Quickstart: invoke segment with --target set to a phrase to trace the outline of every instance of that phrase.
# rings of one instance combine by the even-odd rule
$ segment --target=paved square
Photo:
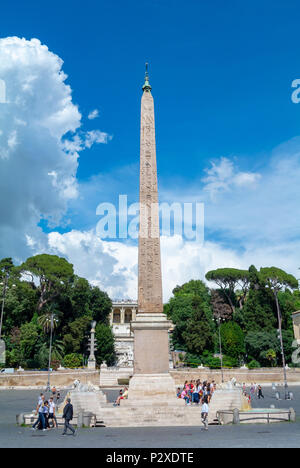
[[[0,448],[39,448],[54,447],[77,448],[81,447],[94,448],[190,448],[222,448],[265,447],[269,448],[280,447],[294,448],[300,446],[300,387],[292,387],[295,397],[295,401],[276,401],[270,388],[265,389],[265,400],[254,400],[253,407],[269,407],[273,404],[277,407],[285,408],[294,407],[297,414],[297,422],[292,424],[285,423],[265,425],[215,426],[211,426],[208,432],[201,431],[201,425],[197,427],[127,428],[110,428],[80,429],[77,437],[61,437],[62,429],[52,430],[46,433],[34,432],[27,428],[17,427],[15,418],[16,414],[26,411],[30,411],[34,408],[39,391],[0,391]],[[108,398],[112,401],[117,392],[108,392]]]

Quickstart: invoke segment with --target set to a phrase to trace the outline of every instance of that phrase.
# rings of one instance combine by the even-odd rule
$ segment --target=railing
[[[257,410],[259,411],[243,412],[239,412],[239,416],[244,416],[238,421],[241,422],[260,420],[266,420],[269,425],[272,421],[281,422],[286,422],[286,421],[290,422],[294,420],[292,417],[293,412],[290,410],[278,410],[278,412],[275,410],[269,412],[265,411],[264,412]],[[219,424],[222,424],[222,420],[221,415],[228,415],[232,416],[232,423],[234,423],[234,410],[222,410],[217,412],[216,414]],[[289,417],[283,417],[284,415]],[[279,416],[282,415],[282,417]],[[246,416],[248,417],[243,417]]]

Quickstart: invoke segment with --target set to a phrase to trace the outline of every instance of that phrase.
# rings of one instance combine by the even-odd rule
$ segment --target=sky
[[[15,0],[1,5],[0,26],[0,81],[6,85],[5,102],[0,103],[0,257],[12,256],[17,264],[37,253],[46,252],[66,257],[74,266],[75,272],[106,290],[114,298],[137,298],[137,243],[130,239],[102,239],[97,233],[97,205],[107,202],[117,204],[119,194],[127,194],[129,203],[138,202],[140,104],[146,61],[150,63],[150,80],[155,103],[157,154],[160,200],[167,203],[184,202],[203,203],[205,208],[205,242],[190,241],[183,236],[161,235],[164,299],[168,299],[174,287],[191,279],[203,278],[208,270],[219,267],[279,266],[298,277],[300,237],[299,206],[300,154],[300,105],[292,101],[292,83],[300,77],[299,40],[299,20],[300,6],[298,0],[243,0],[181,1],[158,0],[65,1],[40,2]]]

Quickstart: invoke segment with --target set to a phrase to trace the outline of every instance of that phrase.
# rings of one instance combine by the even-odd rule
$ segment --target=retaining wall
[[[47,385],[48,377],[48,372],[22,372],[14,374],[6,374],[0,375],[0,387],[43,387]],[[51,372],[50,378],[51,386],[55,385],[55,386],[59,387],[72,385],[77,378],[82,383],[86,384],[89,382],[95,385],[99,385],[99,371],[78,370],[70,371],[63,371]]]
[[[255,383],[283,383],[284,381],[282,368],[262,368],[260,369],[251,370],[245,369],[227,369],[223,371],[224,375],[224,381],[227,382],[234,378],[235,378],[238,383],[244,383],[248,384]],[[175,381],[176,385],[183,385],[186,380],[195,380],[199,379],[202,381],[206,381],[211,382],[213,379],[217,384],[222,382],[221,370],[199,369],[189,369],[185,368],[181,370],[178,369],[170,371]],[[288,383],[300,383],[300,369],[288,369],[287,373]]]

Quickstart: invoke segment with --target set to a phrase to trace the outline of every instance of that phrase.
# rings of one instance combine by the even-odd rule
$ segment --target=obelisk
[[[169,373],[169,344],[168,333],[171,323],[163,312],[162,280],[161,263],[160,240],[158,192],[155,129],[154,102],[149,81],[148,69],[146,65],[146,72],[141,105],[140,165],[140,218],[138,268],[138,313],[136,319],[131,325],[134,332],[134,375],[130,383],[129,394],[129,399],[150,399],[157,398],[164,399],[172,398],[175,394],[174,382]]]
[[[154,102],[151,92],[147,67],[146,70],[145,83],[143,87],[143,93],[141,105],[141,123],[140,146],[140,218],[139,241],[138,284],[138,313],[159,314],[163,313],[162,283],[160,241],[158,196],[155,129]]]

